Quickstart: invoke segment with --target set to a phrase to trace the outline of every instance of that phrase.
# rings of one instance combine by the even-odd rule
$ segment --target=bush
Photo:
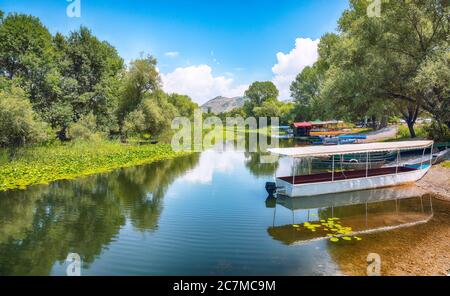
[[[440,141],[444,142],[446,141],[450,141],[450,129],[444,124],[439,124],[438,122],[434,121],[429,125],[429,126],[425,127],[425,132],[427,133],[427,137],[436,141]]]
[[[42,142],[48,139],[47,130],[47,125],[41,121],[35,112],[33,111],[31,103],[25,95],[24,91],[16,87],[12,87],[8,90],[4,90],[0,91],[0,146],[5,147],[16,147],[28,144],[33,144]]]
[[[400,125],[399,124],[398,129],[397,137],[401,139],[411,138],[410,132],[407,126],[408,125]],[[414,130],[416,134],[416,137],[421,138],[427,138],[428,136],[427,132],[425,130],[426,126],[417,124],[414,126]]]
[[[123,129],[126,135],[127,136],[133,134],[137,134],[145,130],[145,118],[144,113],[140,110],[136,110],[131,112],[126,116],[123,126]]]
[[[83,116],[75,123],[70,126],[68,130],[68,135],[71,140],[75,140],[96,141],[100,140],[104,138],[103,134],[97,130],[96,118],[91,112],[87,115]]]

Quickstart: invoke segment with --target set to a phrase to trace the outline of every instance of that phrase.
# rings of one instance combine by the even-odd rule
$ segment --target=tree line
[[[444,0],[404,0],[383,2],[380,17],[369,17],[367,11],[369,0],[350,0],[349,7],[338,20],[337,32],[323,35],[318,46],[319,59],[312,66],[304,68],[290,86],[293,102],[282,102],[278,100],[279,93],[272,81],[254,82],[245,93],[245,106],[220,115],[229,116],[279,117],[282,124],[319,119],[341,119],[354,122],[369,118],[374,128],[385,126],[389,118],[402,118],[407,124],[411,137],[416,137],[414,128],[417,118],[423,115],[434,119],[428,129],[430,136],[436,139],[448,139],[450,135],[450,89],[449,2]],[[36,143],[57,137],[61,141],[99,137],[118,137],[125,139],[131,136],[155,137],[168,129],[173,118],[178,115],[190,117],[198,106],[188,96],[163,92],[156,59],[151,56],[143,56],[126,65],[113,46],[100,40],[85,26],[65,36],[59,33],[52,35],[37,17],[13,13],[5,16],[0,10],[0,146],[17,146]]]
[[[0,146],[7,147],[38,143],[56,138],[62,141],[79,138],[88,139],[95,137],[119,137],[123,139],[132,135],[142,135],[157,136],[170,125],[172,118],[179,115],[192,116],[193,112],[198,106],[188,96],[163,93],[160,77],[156,67],[157,61],[153,56],[141,57],[126,65],[113,46],[107,42],[99,40],[88,28],[82,27],[66,36],[59,33],[52,35],[39,19],[29,15],[13,13],[6,15],[0,11]]]
[[[418,117],[422,114],[433,118],[433,123],[429,128],[431,136],[437,139],[449,138],[450,118],[450,87],[449,2],[444,0],[410,1],[405,0],[393,1],[383,1],[380,17],[368,17],[367,12],[368,5],[372,2],[365,0],[350,0],[350,7],[343,13],[338,22],[338,32],[325,34],[321,39],[318,47],[319,59],[313,66],[305,68],[296,78],[291,87],[292,95],[300,106],[306,119],[318,117],[337,117],[357,120],[363,117],[368,117],[374,122],[383,123],[388,117],[397,116],[403,119],[408,126],[412,138],[416,136],[414,126]]]
[[[351,122],[359,122],[366,117],[374,129],[386,126],[389,118],[401,118],[407,123],[411,138],[416,136],[414,126],[418,117],[422,115],[433,118],[433,122],[428,128],[429,137],[442,140],[450,138],[450,89],[449,2],[444,0],[414,1],[403,0],[382,2],[381,17],[368,17],[367,10],[371,1],[363,0],[350,0],[349,7],[338,20],[338,28],[336,33],[328,33],[321,37],[318,47],[319,59],[314,64],[303,69],[297,76],[290,86],[293,103],[277,101],[278,91],[271,81],[253,83],[245,94],[247,100],[244,106],[224,115],[259,116],[279,116],[283,125],[295,121],[309,121],[317,119],[341,119]]]

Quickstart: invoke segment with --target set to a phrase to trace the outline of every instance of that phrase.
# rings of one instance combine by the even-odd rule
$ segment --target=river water
[[[113,172],[31,187],[23,191],[0,192],[0,275],[65,275],[69,262],[65,261],[70,252],[81,255],[81,275],[334,275],[346,273],[349,267],[357,267],[357,273],[365,272],[365,257],[380,240],[386,240],[391,254],[402,253],[405,247],[398,239],[403,234],[409,237],[412,231],[433,222],[444,223],[438,214],[443,205],[412,186],[325,196],[318,198],[266,200],[265,182],[272,180],[274,173],[288,167],[283,159],[274,164],[260,165],[260,154],[241,152],[229,148],[224,152],[213,150],[142,166],[117,170]],[[358,232],[359,241],[352,237],[350,241],[330,242],[324,229],[313,231],[303,226],[304,222],[319,223],[333,217],[338,218],[341,224]]]

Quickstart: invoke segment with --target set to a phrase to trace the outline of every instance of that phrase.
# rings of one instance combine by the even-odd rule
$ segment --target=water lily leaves
[[[23,150],[19,157],[6,164],[0,165],[0,191],[4,191],[12,189],[26,189],[28,186],[36,184],[47,184],[50,182],[58,180],[70,180],[80,176],[88,175],[99,173],[107,172],[117,168],[134,166],[183,155],[187,153],[182,153],[174,152],[169,145],[125,145],[118,143],[105,141],[94,145],[86,145],[82,143],[78,145],[60,145],[28,148]]]
[[[329,239],[331,240],[329,241],[334,242],[338,242],[339,240],[339,238],[333,237]]]
[[[341,238],[344,240],[349,241],[351,240],[351,237],[345,236]]]

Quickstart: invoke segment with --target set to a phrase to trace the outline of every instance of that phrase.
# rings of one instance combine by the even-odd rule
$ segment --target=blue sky
[[[348,0],[285,0],[275,1],[255,0],[239,1],[137,0],[79,0],[81,4],[81,18],[69,18],[66,14],[66,9],[70,2],[63,0],[0,0],[0,8],[6,12],[18,12],[31,14],[39,17],[52,33],[59,32],[66,34],[82,25],[89,27],[95,35],[116,47],[120,55],[127,61],[139,57],[141,53],[150,53],[158,59],[158,64],[168,91],[186,92],[201,103],[211,96],[220,95],[238,95],[250,83],[256,80],[276,80],[282,94],[282,99],[286,99],[288,80],[292,79],[293,72],[300,71],[303,66],[314,61],[307,60],[300,61],[303,49],[315,45],[314,41],[321,37],[324,33],[336,30],[336,22],[343,11],[348,5]],[[279,65],[275,74],[273,67],[280,63],[280,58],[285,60],[285,66]],[[296,38],[306,39],[301,41],[296,45]],[[310,59],[315,59],[309,52]],[[276,57],[281,52],[282,56]]]

